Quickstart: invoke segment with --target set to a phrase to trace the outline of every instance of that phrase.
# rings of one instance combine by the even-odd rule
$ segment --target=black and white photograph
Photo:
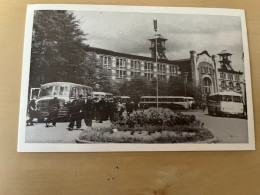
[[[64,5],[28,5],[25,32],[23,66],[20,106],[18,142],[18,152],[90,152],[123,151],[194,151],[217,150],[255,150],[254,126],[249,56],[245,14],[243,10],[220,9],[126,6]]]

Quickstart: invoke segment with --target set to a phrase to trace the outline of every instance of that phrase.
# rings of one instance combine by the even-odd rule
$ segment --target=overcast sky
[[[244,72],[242,60],[241,61],[243,50],[242,41],[241,24],[240,17],[228,16],[191,15],[169,14],[153,14],[102,12],[76,11],[74,13],[81,22],[81,29],[88,34],[86,43],[93,47],[97,47],[110,50],[126,53],[146,56],[150,57],[150,43],[148,39],[154,36],[153,19],[157,19],[158,23],[158,33],[168,39],[166,42],[166,55],[169,60],[173,60],[189,58],[189,51],[194,50],[199,53],[206,49],[210,55],[216,54],[225,48],[232,53],[232,65],[235,70],[240,70]]]

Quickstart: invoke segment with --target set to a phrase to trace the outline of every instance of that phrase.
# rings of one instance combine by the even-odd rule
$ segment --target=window
[[[111,57],[105,56],[103,56],[103,66],[106,70],[111,69]]]
[[[146,72],[151,72],[153,68],[152,66],[154,65],[150,62],[145,62],[145,64],[144,68]]]
[[[221,87],[224,88],[226,88],[226,82],[224,81],[221,82]]]
[[[39,97],[47,96],[51,96],[53,91],[53,86],[48,86],[41,88],[40,92]]]
[[[241,87],[239,83],[236,83],[236,89],[241,89]]]
[[[211,76],[212,72],[212,69],[210,67],[209,69],[209,73]]]
[[[138,70],[136,71],[140,70],[140,67],[141,63],[140,62],[136,60],[132,60],[131,63],[131,69]]]
[[[228,74],[228,78],[229,80],[233,80],[233,75],[232,74]]]
[[[229,83],[229,88],[232,89],[234,88],[234,86],[232,82]]]
[[[235,80],[238,81],[239,81],[239,75],[235,75]]]
[[[232,102],[232,96],[227,95],[223,95],[222,97],[222,101],[231,102]]]
[[[120,58],[116,59],[116,67],[119,68],[125,67],[125,60],[124,60]]]
[[[59,91],[59,95],[62,96],[68,96],[68,87],[66,86],[60,86]]]
[[[220,73],[220,78],[223,79],[224,77],[223,73]]]
[[[166,65],[164,64],[157,64],[157,70],[158,72],[165,73],[166,71]]]
[[[120,58],[119,58],[117,59],[116,60],[116,77],[119,78],[124,78],[126,75],[125,64],[125,60]]]
[[[152,80],[153,76],[153,74],[151,73],[145,73],[145,77],[149,80]]]
[[[70,93],[70,98],[76,98],[77,88],[76,87],[72,87]]]
[[[204,74],[205,74],[205,67],[202,67],[201,73]]]
[[[242,101],[241,97],[239,96],[233,96],[233,102],[236,102],[241,103]]]
[[[204,94],[210,94],[211,92],[211,82],[209,78],[205,78],[203,81]]]

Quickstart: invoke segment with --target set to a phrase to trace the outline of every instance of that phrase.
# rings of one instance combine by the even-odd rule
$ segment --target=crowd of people
[[[71,131],[76,127],[76,129],[81,129],[82,124],[82,120],[85,122],[86,126],[92,128],[92,122],[94,119],[97,123],[101,123],[107,120],[114,121],[121,117],[124,112],[128,114],[132,113],[134,110],[138,109],[138,105],[132,101],[127,102],[123,102],[120,100],[116,100],[103,98],[99,99],[97,98],[93,98],[89,93],[86,100],[83,96],[79,94],[79,98],[74,100],[66,105],[69,109],[69,124],[67,129]],[[60,104],[58,99],[54,95],[54,98],[49,101],[48,108],[48,115],[45,120],[46,127],[51,127],[51,123],[54,128],[55,127],[58,119],[58,115],[60,108],[61,110]],[[29,119],[27,121],[27,125],[33,125],[33,119],[37,117],[38,107],[36,103],[36,99],[34,97],[30,102],[28,108]]]

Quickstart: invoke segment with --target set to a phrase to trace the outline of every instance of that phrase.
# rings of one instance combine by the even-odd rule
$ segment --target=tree
[[[65,81],[69,82],[82,83],[83,81],[82,77],[84,73],[84,68],[86,64],[86,53],[84,48],[87,46],[82,43],[86,38],[86,34],[80,29],[79,24],[72,12],[60,10],[39,10],[35,11],[33,28],[31,56],[30,79],[30,86],[34,86],[36,87],[43,83],[58,81]]]
[[[130,96],[133,100],[138,102],[139,101],[141,96],[147,95],[149,86],[148,87],[148,82],[146,78],[139,76],[137,76],[133,78],[129,81],[127,80],[125,80],[120,84],[119,89],[120,95],[125,95]]]

